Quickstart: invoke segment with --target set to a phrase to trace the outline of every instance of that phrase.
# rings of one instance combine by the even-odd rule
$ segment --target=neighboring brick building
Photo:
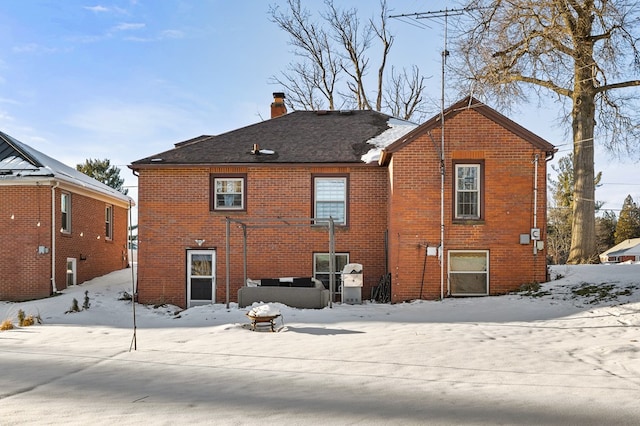
[[[248,277],[316,276],[326,282],[329,237],[325,226],[312,225],[311,219],[331,217],[337,222],[335,237],[336,270],[346,263],[363,264],[364,298],[388,271],[392,277],[392,302],[452,295],[500,294],[526,283],[546,280],[545,251],[542,244],[534,255],[533,244],[525,237],[538,227],[544,240],[546,201],[546,159],[555,152],[553,146],[474,99],[463,100],[446,111],[444,192],[441,185],[439,116],[420,126],[373,111],[299,111],[287,114],[282,107],[283,94],[273,94],[272,119],[216,136],[201,136],[175,145],[174,149],[133,162],[130,166],[139,177],[139,247],[138,298],[142,303],[171,303],[184,307],[200,303],[235,301],[238,289],[243,285],[245,256]],[[442,270],[435,254],[440,243],[440,195],[444,193],[444,261]],[[455,190],[451,175],[458,172],[462,186]],[[455,270],[447,271],[449,255]],[[460,198],[456,217],[454,198]],[[227,243],[229,247],[229,272],[227,268]],[[228,220],[233,223],[226,237]]]
[[[0,300],[18,301],[46,297],[65,288],[128,266],[127,245],[128,213],[130,198],[88,176],[49,157],[5,134],[0,133]]]

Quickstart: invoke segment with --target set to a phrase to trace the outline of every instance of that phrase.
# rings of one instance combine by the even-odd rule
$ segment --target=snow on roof
[[[631,239],[627,239],[605,251],[601,254],[605,255],[613,252],[622,250],[631,249],[636,247],[640,245],[640,238],[635,238]]]
[[[53,177],[93,191],[108,195],[126,202],[130,202],[131,198],[123,194],[119,191],[59,161],[54,159],[35,149],[0,131],[0,137],[7,143],[14,146],[24,158],[15,154],[0,160],[0,169],[14,172],[14,174],[4,176],[5,179],[12,179],[26,177]],[[35,160],[35,164],[30,160]]]
[[[366,163],[378,162],[382,150],[386,147],[417,127],[418,125],[414,123],[392,117],[388,121],[389,129],[384,132],[366,142],[373,146],[368,152],[361,157],[362,161]]]
[[[624,256],[633,256],[640,255],[640,238],[635,238],[631,239],[628,239],[620,243],[600,254],[600,259],[605,262],[607,258],[609,258]]]

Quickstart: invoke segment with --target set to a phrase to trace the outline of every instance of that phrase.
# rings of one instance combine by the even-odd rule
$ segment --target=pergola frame
[[[316,227],[327,227],[329,235],[329,288],[330,292],[329,307],[332,308],[335,291],[335,223],[332,217],[327,219],[307,218],[258,218],[240,219],[225,217],[226,225],[225,258],[226,276],[226,307],[229,308],[230,302],[230,240],[231,222],[236,223],[242,228],[243,236],[243,286],[246,286],[247,278],[247,228],[255,229],[264,228],[307,227],[311,226]]]

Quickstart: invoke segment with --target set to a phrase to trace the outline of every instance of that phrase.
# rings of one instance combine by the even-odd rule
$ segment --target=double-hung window
[[[317,219],[327,219],[332,218],[335,224],[346,225],[347,221],[347,177],[318,177],[317,175],[314,179],[314,207],[313,216]]]
[[[472,220],[476,220],[481,219],[481,199],[482,193],[481,164],[455,164],[455,219]]]
[[[105,238],[108,240],[112,240],[113,236],[113,206],[111,205],[106,205],[105,208]]]
[[[212,194],[211,201],[211,210],[246,210],[246,176],[212,176],[211,179]]]
[[[71,194],[66,192],[61,192],[61,232],[69,234],[71,231]]]

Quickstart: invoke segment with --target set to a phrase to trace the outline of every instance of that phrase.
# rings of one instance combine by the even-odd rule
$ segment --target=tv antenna
[[[445,229],[444,214],[444,193],[445,171],[445,122],[444,118],[445,112],[445,78],[446,60],[450,53],[447,48],[448,26],[448,18],[452,16],[459,16],[478,8],[472,8],[450,9],[446,8],[442,10],[412,13],[408,14],[392,15],[388,18],[402,18],[406,23],[408,18],[418,20],[425,19],[443,21],[444,36],[443,37],[443,48],[441,54],[441,99],[440,112],[441,134],[440,161],[441,186],[440,209],[440,236],[439,259],[441,271],[440,278],[440,286],[441,300],[444,300],[444,233]],[[415,25],[422,28],[431,28],[425,24]]]

